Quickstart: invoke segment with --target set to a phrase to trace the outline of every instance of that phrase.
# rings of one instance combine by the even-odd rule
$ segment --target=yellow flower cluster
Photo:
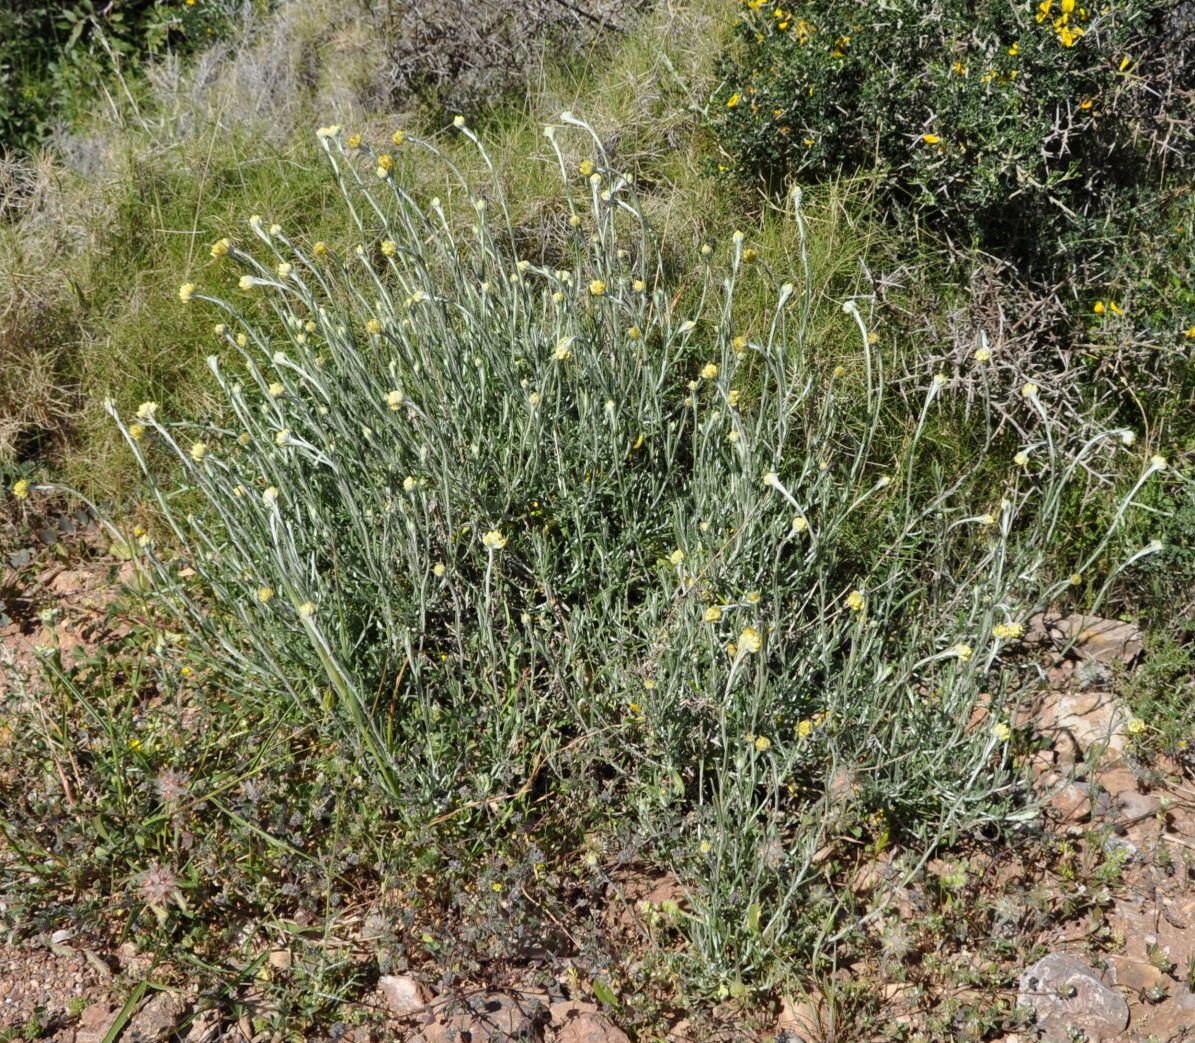
[[[1087,10],[1081,6],[1076,9],[1076,0],[1061,0],[1058,6],[1059,12],[1058,17],[1052,17],[1054,0],[1043,0],[1039,3],[1036,18],[1039,25],[1049,19],[1060,43],[1070,49],[1086,31],[1079,23],[1087,19]]]
[[[1017,622],[1008,622],[994,625],[992,632],[994,637],[1004,640],[1009,640],[1016,639],[1022,636],[1024,632],[1024,626]]]

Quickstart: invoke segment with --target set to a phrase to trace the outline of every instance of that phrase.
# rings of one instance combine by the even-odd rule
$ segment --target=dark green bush
[[[963,247],[974,245],[1007,259],[1036,281],[1072,278],[1102,261],[1103,244],[1129,231],[1123,206],[1138,187],[1186,177],[1191,168],[1191,98],[1195,59],[1186,7],[1161,0],[1128,0],[1086,8],[1076,0],[893,0],[880,6],[833,0],[790,3],[744,0],[737,41],[721,62],[722,85],[715,95],[716,128],[738,171],[775,184],[793,175],[811,179],[879,167],[890,204]]]
[[[230,0],[77,0],[64,3],[51,0],[9,0],[0,6],[0,153],[28,151],[45,141],[56,124],[68,121],[82,105],[94,100],[96,85],[111,80],[115,89],[114,70],[135,67],[140,61],[169,49],[183,51],[203,44],[225,27],[236,5]]]

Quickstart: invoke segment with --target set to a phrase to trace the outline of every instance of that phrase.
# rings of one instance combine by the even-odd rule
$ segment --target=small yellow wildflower
[[[722,618],[723,612],[722,608],[717,605],[712,605],[705,610],[704,617],[705,622],[716,623]]]
[[[1141,718],[1133,717],[1126,723],[1126,731],[1131,735],[1136,736],[1142,734],[1146,729],[1146,723]]]
[[[672,565],[677,566],[681,565],[685,558],[685,552],[681,549],[677,547],[669,556],[669,560]]]
[[[181,302],[188,304],[191,300],[196,288],[194,284],[189,282],[181,285],[178,292],[178,296]]]
[[[1036,397],[1040,389],[1036,383],[1030,382],[1026,382],[1021,389],[1022,396],[1029,399]]]
[[[362,136],[356,133],[349,136],[346,143],[348,148],[353,151],[357,150],[361,147],[362,141]]]
[[[375,319],[369,319],[366,323],[366,329],[369,334],[377,334],[381,332],[381,324],[379,320]]]
[[[290,263],[283,261],[276,266],[276,270],[277,274],[280,278],[284,278],[288,277],[292,270],[292,266]]]
[[[709,840],[701,840],[699,847],[700,854],[707,855],[712,851],[712,846]]]
[[[134,423],[129,426],[128,431],[130,437],[135,441],[139,441],[143,438],[145,431],[145,427],[139,423]]]
[[[589,293],[593,296],[601,296],[605,294],[606,290],[606,285],[601,279],[594,279],[589,284]]]
[[[980,348],[975,351],[974,358],[978,363],[986,363],[990,361],[992,356],[992,351],[988,348]]]
[[[275,486],[269,486],[263,491],[262,496],[263,503],[267,506],[272,506],[276,504],[279,496],[279,489]]]
[[[309,618],[315,614],[315,606],[313,602],[309,601],[305,601],[298,606],[298,612],[301,617],[305,618]]]
[[[993,636],[999,639],[1006,640],[1016,639],[1022,636],[1024,629],[1023,625],[1017,622],[1011,622],[996,624],[993,628]]]
[[[400,147],[404,144],[406,136],[405,131],[401,128],[395,130],[391,137],[391,141],[396,147]],[[352,140],[350,139],[350,145]]]
[[[18,500],[24,500],[28,498],[30,489],[30,482],[26,479],[19,479],[12,487],[12,493]]]
[[[502,534],[500,530],[495,529],[487,532],[483,535],[482,540],[483,545],[488,549],[492,551],[502,549],[507,545],[507,537]]]
[[[154,416],[158,408],[158,403],[151,401],[141,402],[136,411],[136,417],[140,420],[151,420]]]
[[[207,453],[208,449],[207,445],[202,442],[196,442],[190,446],[189,454],[193,460],[197,463],[202,461]]]
[[[745,264],[752,264],[757,259],[759,255],[756,249],[748,247],[742,252],[742,259]]]
[[[1155,455],[1151,457],[1150,463],[1151,469],[1158,471],[1167,469],[1168,463],[1167,459],[1161,455]]]
[[[380,247],[382,254],[387,257],[392,257],[396,255],[397,251],[397,245],[395,241],[388,239],[381,241]]]
[[[759,652],[762,646],[761,638],[757,630],[750,626],[743,629],[739,636],[737,644],[740,650],[746,654],[754,654]]]
[[[637,293],[646,291],[646,282],[640,278],[633,281],[632,288]]]
[[[1008,724],[1004,722],[999,722],[992,727],[992,734],[999,742],[1006,742],[1012,737],[1012,731]]]
[[[588,178],[594,173],[594,165],[592,161],[588,159],[584,159],[579,165],[578,170],[583,177]]]
[[[238,281],[238,285],[241,290],[247,291],[253,288],[256,284],[256,280],[251,275],[242,275]]]
[[[1029,462],[1029,457],[1027,453],[1023,451],[1019,451],[1014,457],[1014,463],[1021,467],[1027,466]]]
[[[443,563],[437,563],[433,567],[432,572],[437,578],[441,578],[445,575],[446,568]]]
[[[632,325],[627,331],[629,339],[636,340],[641,336],[641,331],[638,326]]]
[[[759,736],[754,741],[754,746],[757,752],[764,753],[770,748],[771,744],[770,740],[764,736]]]
[[[416,489],[418,482],[413,476],[406,476],[403,481],[403,488],[405,492],[410,493]]]
[[[398,411],[404,399],[404,392],[398,388],[389,392],[386,397],[386,401],[391,411]]]
[[[234,339],[237,345],[242,348],[246,347],[248,343],[248,337],[244,332],[236,334]]]
[[[808,522],[803,516],[795,516],[792,522],[792,530],[794,533],[801,534],[807,531],[808,527]]]
[[[732,96],[728,99],[726,107],[733,109],[738,105],[741,99],[740,93],[736,92],[731,95]]]
[[[211,258],[221,258],[228,255],[231,245],[229,238],[221,238],[212,245],[210,249]]]
[[[275,382],[268,385],[267,392],[270,397],[275,399],[281,397],[284,393],[284,388],[282,384]]]
[[[938,144],[941,140],[938,135],[931,133],[922,134],[922,139],[925,143],[933,145]]]
[[[865,606],[865,599],[863,594],[858,590],[852,590],[848,595],[846,602],[847,607],[853,612],[861,613]]]
[[[703,379],[712,380],[716,378],[718,374],[718,369],[717,365],[711,362],[706,364],[702,369],[700,374]]]
[[[813,722],[807,719],[799,722],[797,729],[798,737],[802,739],[808,739],[814,730]]]
[[[258,601],[263,604],[268,603],[274,596],[274,590],[268,586],[264,586],[258,589],[257,594]]]
[[[957,643],[951,650],[952,654],[964,662],[969,661],[973,655],[973,647],[965,643]]]
[[[326,256],[329,251],[327,244],[323,241],[317,241],[313,246],[313,252],[318,257]]]
[[[1070,585],[1074,586],[1078,586],[1082,584],[1083,578],[1080,573],[1073,573],[1069,578]]]
[[[276,445],[281,448],[286,446],[290,440],[290,431],[287,429],[282,429],[277,431],[274,438]]]

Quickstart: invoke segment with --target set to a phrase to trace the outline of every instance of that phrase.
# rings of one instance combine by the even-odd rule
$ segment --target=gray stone
[[[122,1039],[134,1043],[160,1043],[170,1037],[178,1026],[186,1007],[185,1001],[177,995],[167,992],[158,992],[137,1009],[122,1035]]]
[[[1078,1032],[1084,1034],[1089,1043],[1111,1039],[1123,1032],[1129,1022],[1129,1008],[1120,993],[1104,984],[1092,968],[1077,957],[1064,953],[1051,953],[1024,972],[1019,986],[1019,1002],[1034,1011],[1038,1031],[1051,1043],[1070,1043]]]
[[[1116,800],[1121,818],[1125,823],[1131,823],[1149,818],[1158,812],[1161,806],[1160,799],[1152,794],[1143,794],[1133,790],[1125,790],[1117,795]]]

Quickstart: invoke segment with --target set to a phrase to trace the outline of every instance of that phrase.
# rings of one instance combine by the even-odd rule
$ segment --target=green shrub
[[[721,59],[722,86],[715,95],[718,131],[741,172],[776,182],[788,177],[826,177],[841,171],[880,169],[892,205],[929,223],[938,233],[963,246],[975,245],[1007,258],[1039,280],[1092,275],[1103,251],[1131,228],[1129,198],[1139,185],[1159,186],[1165,176],[1180,182],[1191,168],[1191,92],[1195,85],[1195,58],[1173,4],[1162,0],[1125,0],[1114,5],[1088,7],[1074,0],[901,1],[865,6],[840,0],[788,3],[744,0],[738,43]]]
[[[807,255],[791,280],[773,271],[740,232],[689,264],[665,266],[629,179],[612,166],[597,135],[567,113],[561,122],[593,136],[577,194],[549,205],[565,235],[559,257],[520,256],[500,179],[481,187],[459,178],[430,201],[410,194],[412,150],[438,151],[432,142],[400,134],[383,152],[328,127],[319,133],[359,232],[346,242],[310,244],[255,215],[249,243],[218,241],[212,255],[244,273],[226,296],[184,284],[183,306],[212,305],[224,349],[209,361],[226,401],[216,424],[176,419],[151,402],[119,421],[169,531],[137,540],[160,609],[177,621],[196,664],[338,730],[400,822],[485,839],[534,806],[541,830],[617,830],[682,877],[688,898],[662,929],[681,932],[693,989],[719,992],[771,981],[848,930],[845,910],[817,892],[822,847],[832,835],[908,844],[912,874],[937,844],[977,825],[1006,823],[1026,813],[1008,761],[1008,717],[1021,682],[1011,649],[1029,612],[1072,589],[1048,573],[1065,491],[1089,465],[1125,451],[1113,433],[1054,416],[1035,384],[994,380],[982,352],[965,373],[891,396],[883,359],[854,299],[842,306],[856,346],[847,366],[815,350],[813,318],[831,303],[814,297]],[[970,399],[1016,416],[1024,456],[1015,470],[965,472],[930,460],[939,419]],[[737,301],[763,293],[772,301],[760,328],[745,328]],[[578,181],[551,128],[548,136],[566,183]],[[1099,571],[1107,537],[1071,570]],[[971,423],[982,457],[998,425]],[[1146,465],[1126,504],[1162,465]],[[971,725],[983,692],[989,723]],[[799,194],[791,201],[804,251]],[[150,446],[177,464],[156,468]]]
[[[127,74],[146,58],[171,50],[184,51],[203,44],[224,29],[239,5],[232,0],[117,0],[99,5],[93,0],[72,0],[69,4],[39,0],[14,0],[0,9],[0,153],[29,151],[44,143],[57,125],[74,117],[77,111],[94,104],[96,83],[106,83],[111,93],[119,93],[118,73]]]

